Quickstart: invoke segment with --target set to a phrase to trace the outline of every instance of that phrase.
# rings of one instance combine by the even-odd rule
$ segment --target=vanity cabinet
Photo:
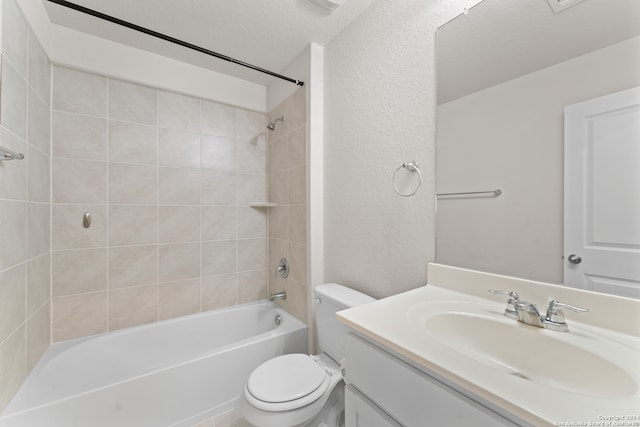
[[[351,332],[347,337],[346,374],[346,427],[386,427],[390,426],[425,427],[432,426],[481,427],[514,426],[518,425],[440,381],[424,371],[418,369],[406,362],[386,348],[372,343]]]

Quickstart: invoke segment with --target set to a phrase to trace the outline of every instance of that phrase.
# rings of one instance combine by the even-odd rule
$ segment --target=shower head
[[[284,122],[285,120],[285,116],[281,116],[281,117],[275,119],[270,122],[266,127],[270,130],[275,130],[275,126],[278,121],[280,121]]]

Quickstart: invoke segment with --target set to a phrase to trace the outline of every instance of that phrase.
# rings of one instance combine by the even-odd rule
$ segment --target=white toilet
[[[251,425],[258,427],[339,427],[344,421],[344,386],[340,365],[344,360],[344,344],[347,328],[336,320],[335,313],[341,310],[374,301],[373,298],[341,285],[331,283],[317,286],[314,290],[316,298],[316,315],[318,342],[322,351],[319,355],[291,354],[276,357],[257,367],[250,375],[240,400],[240,412]]]

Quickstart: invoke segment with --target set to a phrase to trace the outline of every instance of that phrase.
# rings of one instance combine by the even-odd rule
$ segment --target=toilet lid
[[[274,358],[264,363],[254,370],[247,381],[247,390],[252,396],[261,401],[271,403],[287,402],[300,399],[314,392],[322,385],[326,383],[327,373],[306,354],[289,354]]]

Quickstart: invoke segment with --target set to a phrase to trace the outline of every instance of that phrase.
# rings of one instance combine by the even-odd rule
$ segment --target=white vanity
[[[429,285],[408,292],[338,313],[338,318],[353,330],[347,340],[346,385],[346,427],[405,426],[515,426],[608,425],[640,425],[640,301],[559,286],[434,264],[429,264]],[[554,299],[573,306],[588,308],[588,312],[559,311],[553,306],[553,325],[546,325],[546,307]],[[523,323],[532,321],[524,308],[539,307],[541,325],[535,326]],[[489,288],[517,292],[516,305],[511,297],[489,294]],[[566,316],[567,332],[559,331],[556,323]],[[516,306],[518,312],[504,316]]]

